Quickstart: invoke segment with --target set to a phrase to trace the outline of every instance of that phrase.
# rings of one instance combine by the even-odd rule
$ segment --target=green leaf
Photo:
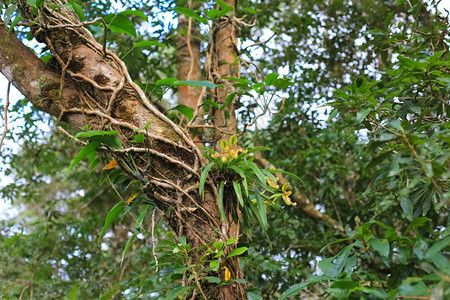
[[[247,162],[247,165],[252,169],[259,180],[260,180],[261,184],[265,185],[266,182],[265,177],[261,170],[260,170],[258,166],[251,162]]]
[[[159,86],[163,86],[168,85],[172,86],[174,82],[175,82],[179,79],[173,78],[164,78],[166,79],[161,79],[157,81],[156,81],[155,85],[158,87]]]
[[[176,11],[178,13],[182,14],[189,18],[192,18],[206,25],[208,20],[200,16],[194,11],[186,8],[181,7],[177,7],[173,10]]]
[[[385,20],[385,25],[386,29],[388,29],[392,20],[393,16],[393,13],[391,12],[389,12],[386,17]]]
[[[217,201],[220,214],[223,222],[226,222],[226,217],[224,209],[223,199],[224,189],[225,182],[223,181],[221,181],[219,188],[218,195],[218,199]]]
[[[224,245],[224,243],[219,241],[218,242],[214,242],[213,245],[214,248],[219,251],[220,250],[221,250]]]
[[[176,81],[172,84],[175,86],[199,86],[203,87],[214,88],[219,86],[209,81],[200,81],[188,80],[186,81]]]
[[[77,300],[79,295],[79,290],[80,282],[76,282],[76,283],[72,285],[71,289],[69,291],[66,296],[66,300]]]
[[[100,161],[97,157],[97,153],[96,151],[92,151],[88,156],[89,164],[89,169],[91,173],[93,172],[95,168],[98,164]]]
[[[389,123],[390,125],[390,126],[402,132],[405,130],[403,128],[400,121],[398,120],[393,120]]]
[[[258,13],[257,10],[254,9],[250,7],[247,7],[243,9],[252,14],[257,14]]]
[[[404,280],[400,286],[399,289],[398,295],[400,295],[406,298],[409,298],[404,296],[417,296],[426,297],[430,294],[430,290],[428,286],[423,282],[422,278],[413,277],[409,277]]]
[[[101,296],[100,300],[108,300],[112,298],[116,293],[119,289],[120,287],[120,283],[116,283],[110,290]]]
[[[292,82],[287,78],[279,78],[281,79],[276,79],[272,85],[276,87],[277,90],[280,90],[288,87],[295,84],[296,83]]]
[[[202,200],[204,200],[204,187],[206,180],[207,177],[210,170],[215,164],[213,161],[206,166],[205,167],[201,174],[200,180],[199,183],[199,193],[202,197]]]
[[[213,258],[217,258],[221,257],[224,253],[224,251],[222,250],[218,251],[213,257]]]
[[[193,117],[194,110],[191,108],[185,105],[180,104],[170,109],[175,110],[186,116],[190,121]]]
[[[281,173],[289,175],[293,177],[301,182],[303,182],[303,180],[301,179],[296,175],[290,172],[282,170],[272,169],[266,169],[266,171],[273,173]]]
[[[123,264],[123,262],[126,254],[133,241],[134,241],[138,233],[136,232],[131,236],[130,236],[128,240],[122,253],[121,262],[121,267]]]
[[[401,246],[400,248],[399,246],[397,250],[398,258],[401,264],[406,265],[408,264],[408,260],[410,256],[410,251],[408,247],[405,247]]]
[[[263,300],[263,298],[259,295],[255,293],[251,292],[247,292],[247,294],[248,300]]]
[[[308,283],[309,282],[304,282],[302,283],[296,284],[291,286],[284,292],[281,295],[278,299],[279,300],[284,300],[290,297],[300,296],[297,294],[303,289],[307,287]]]
[[[425,72],[426,70],[426,63],[424,63],[412,60],[403,55],[398,55],[398,57],[397,57],[400,63],[400,65],[403,65],[409,68],[413,69],[415,68]]]
[[[359,286],[354,288],[353,287],[353,291],[361,291],[367,294],[371,294],[380,299],[388,299],[386,291],[380,288],[371,287]]]
[[[227,257],[227,259],[234,256],[238,256],[242,254],[243,253],[249,249],[246,247],[241,247],[236,249],[235,249],[232,251],[230,253]]]
[[[358,281],[347,280],[343,279],[345,280],[339,280],[332,282],[331,286],[334,288],[347,289],[351,289],[356,287],[360,284],[359,283]]]
[[[17,8],[17,3],[14,3],[5,10],[4,17],[4,24],[7,29],[8,27],[8,25],[13,15]]]
[[[23,20],[22,16],[17,16],[11,24],[9,30],[8,29],[8,34],[12,31],[17,24]],[[40,57],[44,62],[46,61],[44,61],[46,57],[42,56]],[[50,54],[49,59],[51,56]],[[5,25],[6,27],[6,22]]]
[[[253,82],[249,80],[244,78],[230,77],[223,77],[220,79],[223,79],[235,81],[248,86],[253,84]]]
[[[356,119],[357,122],[360,123],[362,122],[372,110],[372,108],[367,108],[357,112]]]
[[[104,17],[103,16],[104,21],[108,24],[108,28],[113,31],[117,33],[123,33],[136,37],[136,31],[134,27],[134,25],[129,19],[129,18],[124,15],[116,14],[110,14]]]
[[[207,276],[208,277],[204,277],[202,280],[204,281],[205,280],[209,282],[210,283],[214,283],[216,284],[221,282],[221,280],[219,278],[211,276]]]
[[[413,205],[411,201],[405,197],[401,197],[400,200],[400,204],[403,211],[406,216],[409,220],[412,220],[413,214]]]
[[[229,238],[225,243],[225,245],[229,245],[234,243],[239,240],[236,238]]]
[[[44,0],[27,0],[27,3],[32,6],[36,8],[38,8],[42,6],[44,2]]]
[[[145,135],[142,133],[138,134],[137,134],[132,141],[129,142],[136,143],[143,143],[145,140]]]
[[[426,259],[430,259],[434,256],[440,253],[442,250],[450,245],[450,236],[449,236],[444,239],[436,243],[435,243],[426,251],[425,256]]]
[[[99,142],[102,144],[109,146],[113,148],[120,149],[122,146],[122,141],[116,136],[93,136],[88,138],[88,140],[95,142]]]
[[[326,274],[331,277],[337,277],[342,271],[345,264],[345,262],[350,252],[354,245],[350,245],[346,247],[339,253],[339,254],[333,257],[325,259],[319,261],[319,268],[321,269],[324,274]]]
[[[224,16],[232,10],[233,8],[232,6],[228,6],[221,10],[217,9],[210,9],[210,10],[206,12],[206,14],[208,17],[208,18],[212,20],[216,18],[220,18]]]
[[[70,170],[76,165],[84,158],[97,149],[101,144],[100,142],[92,142],[90,143],[81,149],[77,156],[73,158],[70,165],[68,169]]]
[[[86,137],[98,136],[107,135],[118,135],[118,131],[87,131],[85,132],[80,132],[75,135],[72,139]]]
[[[244,190],[247,198],[249,195],[248,188],[247,179],[244,172],[236,166],[234,165],[228,166],[233,170],[238,174],[239,174],[242,179],[243,179],[242,183],[244,187]]]
[[[257,83],[253,85],[253,89],[260,95],[263,95],[265,91],[265,85],[262,83]]]
[[[220,263],[218,260],[212,260],[214,261],[210,261],[210,267],[213,271],[217,271],[219,269]]]
[[[383,256],[387,258],[389,255],[390,250],[389,241],[386,239],[380,239],[374,238],[370,240],[369,243],[374,250],[375,250]]]
[[[142,224],[144,218],[150,206],[148,205],[144,205],[144,209],[143,210],[140,214],[136,221],[136,223],[135,227],[138,232],[141,232]]]
[[[124,10],[126,11],[119,12],[118,15],[130,15],[139,17],[147,21],[148,18],[147,17],[142,11],[136,10]]]
[[[122,200],[114,206],[108,213],[106,218],[105,223],[99,235],[98,242],[99,244],[102,237],[106,230],[109,226],[118,216],[123,210],[124,209],[123,202]]]
[[[233,186],[237,197],[239,202],[242,207],[244,206],[244,202],[243,200],[242,193],[240,185],[241,184],[237,181],[233,181]]]
[[[273,73],[268,75],[267,76],[264,81],[266,85],[268,85],[269,86],[274,84],[279,76],[279,74],[277,73]]]
[[[258,212],[259,218],[262,226],[266,231],[268,227],[267,218],[263,199],[261,195],[258,192],[254,195],[256,196]]]
[[[227,3],[222,0],[216,0],[217,5],[221,7],[222,9],[229,8],[229,7],[233,8],[233,6],[232,5],[228,5]]]
[[[349,238],[340,238],[342,239],[338,239],[332,242],[327,244],[320,249],[319,253],[321,253],[327,248],[331,245],[343,242],[344,241],[352,240]]]
[[[82,23],[85,19],[85,14],[83,8],[74,1],[72,0],[68,0],[69,5],[70,4]]]
[[[414,247],[413,251],[421,261],[423,259],[425,258],[425,254],[428,249],[428,245],[426,241],[422,238],[418,238]]]
[[[159,47],[167,47],[167,45],[163,43],[155,41],[140,41],[142,42],[138,42],[133,45],[133,48],[146,47],[158,46]]]

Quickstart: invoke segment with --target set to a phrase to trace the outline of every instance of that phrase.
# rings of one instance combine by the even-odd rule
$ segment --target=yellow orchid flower
[[[224,266],[223,269],[225,270],[224,275],[224,277],[225,281],[229,280],[231,278],[231,274],[228,268]]]
[[[292,191],[284,191],[284,195],[283,193],[282,198],[286,204],[286,205],[290,205],[295,206],[298,204],[296,203],[291,201],[290,197],[289,197],[292,193]]]
[[[275,188],[279,189],[277,188],[279,188],[279,185],[276,184],[276,182],[274,182],[272,178],[268,177],[266,177],[266,181],[270,187]],[[277,176],[276,178],[277,182],[279,179]]]

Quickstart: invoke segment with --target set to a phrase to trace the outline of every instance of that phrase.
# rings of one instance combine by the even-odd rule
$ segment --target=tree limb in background
[[[332,226],[337,230],[344,231],[342,225],[337,224],[336,220],[327,215],[322,213],[316,209],[307,196],[302,190],[296,189],[293,195],[290,196],[292,200],[297,203],[304,213],[313,219],[322,222],[326,223]],[[272,169],[276,169],[268,160],[264,159],[260,153],[257,153],[255,161],[257,164],[264,168]],[[279,182],[281,186],[289,181],[280,173],[275,173],[278,178],[279,178]]]
[[[8,82],[6,96],[6,101],[4,109],[4,131],[2,134],[0,138],[0,152],[3,144],[3,143],[8,131],[8,109],[10,102],[10,94],[11,82]]]

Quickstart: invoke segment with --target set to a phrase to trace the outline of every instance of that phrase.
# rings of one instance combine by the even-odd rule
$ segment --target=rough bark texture
[[[240,66],[237,48],[236,25],[231,18],[235,15],[237,0],[225,0],[225,4],[233,6],[233,10],[226,16],[217,21],[212,28],[214,53],[211,68],[211,74],[213,81],[217,84],[222,84],[224,88],[216,88],[213,94],[213,98],[216,103],[222,105],[227,102],[227,96],[231,94],[235,91],[233,85],[235,82],[222,77],[232,77],[239,78],[240,74]],[[233,97],[229,105],[222,110],[214,109],[213,111],[215,130],[214,140],[216,144],[216,148],[219,148],[220,140],[227,139],[231,136],[236,133],[237,126],[235,114],[236,102],[236,97]]]
[[[188,34],[178,34],[177,51],[178,49],[177,59],[178,80],[191,80],[198,81],[202,80],[202,77],[200,65],[200,30],[197,24],[191,24],[194,22],[185,18],[184,15],[180,15],[178,19],[179,21],[178,32],[184,31]],[[179,95],[180,103],[192,108],[196,107],[202,88],[190,86],[179,86]]]
[[[117,130],[123,145],[122,149],[114,149],[104,145],[101,150],[110,153],[129,176],[142,182],[144,192],[164,213],[163,217],[176,236],[186,236],[194,248],[217,241],[224,241],[237,235],[235,228],[228,223],[221,222],[216,200],[218,192],[213,181],[208,179],[205,189],[205,201],[201,200],[198,189],[202,158],[191,139],[178,127],[157,110],[148,100],[143,92],[131,79],[124,64],[115,54],[96,42],[88,30],[83,27],[74,13],[63,9],[63,1],[53,0],[60,7],[56,10],[45,5],[38,10],[38,16],[34,15],[26,0],[18,0],[19,6],[25,21],[35,20],[39,23],[33,26],[32,31],[38,41],[47,43],[54,57],[56,68],[51,68],[45,64],[20,42],[13,33],[8,35],[4,27],[0,25],[0,70],[33,104],[35,108],[47,112],[61,120],[70,122],[79,128],[88,125],[90,130]],[[210,284],[201,283],[201,289],[208,299],[245,299],[245,292],[243,286],[236,283],[221,287]],[[232,258],[227,260],[225,265],[230,269],[232,278],[240,278],[241,273],[238,259]],[[130,143],[138,131],[147,136],[147,142],[142,144]],[[150,122],[148,130],[141,129]]]
[[[202,74],[200,64],[200,46],[201,42],[200,29],[199,24],[190,18],[186,18],[183,14],[179,14],[178,18],[177,53],[177,67],[178,79],[183,81],[188,80],[198,81],[202,80]],[[198,109],[198,103],[202,95],[202,90],[200,87],[188,86],[179,86],[178,90],[179,96],[179,103],[187,106],[191,108],[196,112]],[[191,133],[194,140],[199,146],[201,137],[196,131],[192,131]],[[194,9],[198,7],[199,3],[197,2]]]

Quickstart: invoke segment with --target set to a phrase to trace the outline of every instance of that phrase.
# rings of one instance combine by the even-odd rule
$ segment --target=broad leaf
[[[215,164],[213,161],[206,166],[205,167],[201,174],[200,180],[199,183],[199,193],[202,197],[202,200],[204,200],[204,187],[206,180],[207,177],[210,170]]]
[[[81,149],[77,156],[73,158],[70,165],[68,169],[70,170],[76,165],[84,158],[97,149],[101,144],[100,142],[92,142],[90,143]]]
[[[204,18],[198,15],[195,11],[182,7],[177,7],[173,10],[177,12],[177,13],[184,14],[186,17],[191,18],[192,18],[206,25],[207,24],[207,20]]]
[[[194,110],[191,108],[185,105],[180,104],[170,109],[175,110],[186,116],[190,121],[193,117]]]
[[[236,249],[235,249],[230,252],[230,254],[228,254],[227,259],[234,256],[238,256],[242,254],[243,253],[249,249],[246,247],[241,247]]]
[[[124,209],[123,202],[122,200],[114,206],[108,213],[106,218],[104,226],[101,231],[99,235],[98,242],[99,244],[102,237],[106,230],[109,226],[118,216],[123,210]]]

